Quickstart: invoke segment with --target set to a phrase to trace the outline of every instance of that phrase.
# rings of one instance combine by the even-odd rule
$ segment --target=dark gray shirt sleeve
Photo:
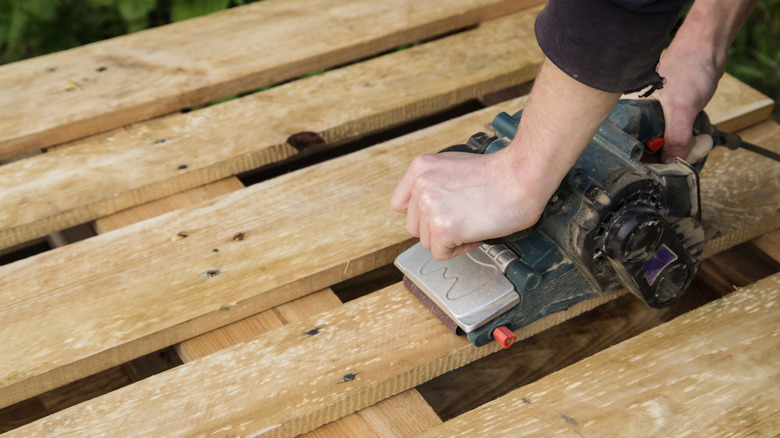
[[[609,92],[634,92],[650,87],[657,89],[662,86],[663,80],[656,71],[661,52],[686,0],[550,0],[536,19],[535,29],[538,43],[548,58],[565,73],[586,85]]]

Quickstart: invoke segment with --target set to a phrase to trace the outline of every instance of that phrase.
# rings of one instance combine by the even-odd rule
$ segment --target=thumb
[[[714,142],[712,136],[705,134],[700,134],[695,137],[693,146],[687,156],[686,161],[690,163],[695,163],[706,157],[713,148]]]

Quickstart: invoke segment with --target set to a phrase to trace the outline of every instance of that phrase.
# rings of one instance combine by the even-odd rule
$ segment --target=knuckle
[[[423,172],[432,166],[436,159],[433,155],[419,155],[413,159],[410,165],[410,168],[419,173]]]
[[[438,241],[447,243],[452,240],[451,238],[453,231],[453,223],[447,216],[439,214],[431,217],[429,226],[432,238],[436,239]]]

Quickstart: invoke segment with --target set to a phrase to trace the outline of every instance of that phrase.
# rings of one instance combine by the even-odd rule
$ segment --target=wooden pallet
[[[517,111],[543,57],[532,34],[539,1],[460,0],[443,6],[402,0],[391,2],[344,0],[332,2],[267,0],[221,13],[2,67],[0,78],[13,92],[0,94],[0,182],[0,249],[16,260],[0,270],[0,426],[9,436],[76,435],[368,436],[547,435],[591,433],[657,435],[694,431],[777,434],[780,408],[780,328],[774,315],[780,283],[780,165],[745,151],[714,150],[701,177],[707,257],[696,283],[681,302],[663,311],[648,309],[627,295],[591,300],[518,331],[519,344],[497,355],[495,345],[478,348],[450,333],[400,285],[391,260],[412,243],[399,216],[389,209],[389,194],[412,158],[460,142],[485,127],[499,111]],[[727,75],[707,111],[719,126],[773,150],[780,150],[780,126],[768,119],[773,101]],[[179,111],[276,83],[281,84],[220,104]],[[21,250],[45,244],[58,248],[25,258]]]

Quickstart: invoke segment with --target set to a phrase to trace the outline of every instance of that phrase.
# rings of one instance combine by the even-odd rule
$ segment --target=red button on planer
[[[664,146],[665,142],[664,138],[660,137],[656,137],[649,140],[645,142],[645,146],[651,151],[653,152],[657,152]]]
[[[516,335],[510,330],[506,326],[502,326],[497,328],[493,331],[493,336],[496,341],[505,349],[511,347],[516,340]]]

